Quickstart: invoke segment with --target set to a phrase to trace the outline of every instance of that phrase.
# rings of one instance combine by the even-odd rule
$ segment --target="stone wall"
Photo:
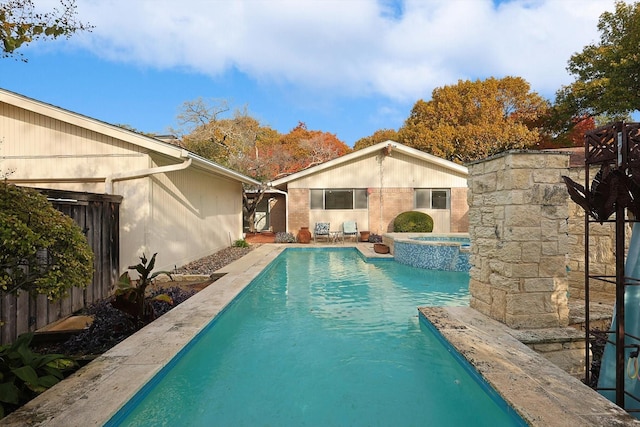
[[[515,329],[566,327],[569,323],[567,258],[568,248],[567,224],[569,196],[561,176],[568,174],[569,158],[568,154],[534,151],[510,151],[469,165],[469,231],[472,242],[470,281],[471,307]]]
[[[570,298],[585,299],[585,211],[578,205],[569,199],[569,220],[568,227],[569,249],[568,274]],[[590,274],[597,275],[615,276],[615,223],[592,223],[589,230],[590,234],[589,256]],[[615,283],[610,283],[600,280],[591,279],[589,284],[590,288],[590,301],[597,303],[613,304],[615,300]],[[585,185],[585,167],[569,169],[568,177],[581,185]],[[593,168],[589,175],[591,180],[594,178],[599,168]],[[631,228],[627,225],[627,240],[631,235]],[[611,219],[615,218],[614,214]]]

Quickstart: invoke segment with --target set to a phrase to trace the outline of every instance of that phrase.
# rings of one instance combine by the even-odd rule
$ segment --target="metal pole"
[[[616,404],[624,409],[625,381],[625,365],[624,361],[625,351],[625,306],[624,308],[625,286],[624,280],[625,274],[624,268],[625,252],[625,210],[624,206],[616,200],[616,220],[615,224],[616,228]],[[627,150],[626,143],[623,133],[623,123],[616,123],[618,156],[617,157],[617,168],[626,172],[627,160],[626,152]]]
[[[625,349],[625,322],[624,299],[625,292],[624,275],[625,227],[624,212],[624,207],[616,206],[616,307],[616,404],[624,409],[624,397],[625,365],[624,361]]]

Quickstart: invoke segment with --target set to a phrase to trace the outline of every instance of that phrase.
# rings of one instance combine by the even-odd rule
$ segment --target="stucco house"
[[[313,228],[316,222],[331,222],[331,230],[338,231],[345,221],[357,221],[358,229],[380,234],[392,231],[393,221],[397,215],[405,211],[415,210],[427,213],[434,219],[434,233],[468,232],[467,178],[468,172],[466,167],[392,141],[385,141],[268,183],[270,187],[285,193],[286,197],[279,197],[279,204],[286,204],[285,210],[275,202],[270,217],[273,222],[281,226],[286,223],[286,229],[295,234],[302,227]],[[285,215],[285,220],[276,216],[275,211]]]
[[[241,238],[243,230],[242,199],[242,183],[257,185],[257,181],[198,156],[177,146],[5,90],[0,89],[0,171],[13,171],[7,180],[18,185],[122,196],[120,207],[120,268],[137,263],[139,255],[157,252],[156,269],[171,269],[229,246],[234,241]]]

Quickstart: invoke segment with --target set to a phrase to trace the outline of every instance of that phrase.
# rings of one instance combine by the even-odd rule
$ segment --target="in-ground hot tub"
[[[464,233],[441,234],[423,233],[389,233],[384,236],[385,243],[391,246],[395,261],[416,267],[435,270],[468,272],[471,268],[469,259],[471,246],[468,234]]]

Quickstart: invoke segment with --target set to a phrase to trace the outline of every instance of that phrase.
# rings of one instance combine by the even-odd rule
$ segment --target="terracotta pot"
[[[360,231],[360,241],[363,242],[368,242],[369,237],[370,233],[370,231]]]
[[[389,253],[390,251],[390,249],[388,245],[380,243],[375,243],[374,246],[374,250],[376,253],[385,254]]]
[[[311,232],[310,232],[308,227],[301,227],[301,228],[298,233],[297,238],[298,243],[303,243],[307,244],[310,243],[311,237]]]

